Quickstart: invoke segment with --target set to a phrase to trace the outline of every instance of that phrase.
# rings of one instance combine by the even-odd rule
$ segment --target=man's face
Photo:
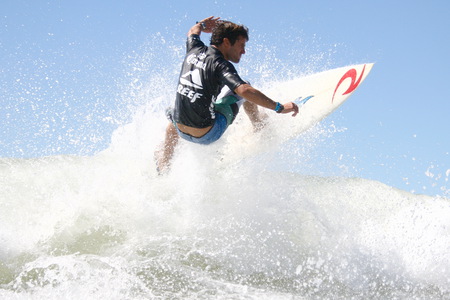
[[[243,37],[238,37],[234,45],[230,45],[230,47],[227,52],[227,56],[226,59],[234,63],[239,63],[240,60],[242,55],[245,54],[245,48],[247,40]]]

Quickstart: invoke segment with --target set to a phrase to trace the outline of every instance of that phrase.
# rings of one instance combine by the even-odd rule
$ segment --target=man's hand
[[[203,28],[202,26],[202,31],[206,33],[211,33],[215,27],[217,23],[220,18],[221,17],[214,18],[214,16],[211,16],[211,17],[204,19],[198,23],[202,23],[206,26]]]
[[[214,16],[212,16],[197,22],[196,24],[191,27],[188,33],[188,37],[189,36],[193,34],[199,35],[202,31],[206,33],[211,33],[215,27],[220,18],[221,17],[214,18]]]
[[[285,114],[293,112],[292,116],[294,117],[298,114],[299,110],[299,109],[298,105],[292,102],[288,102],[288,103],[283,104],[284,109],[280,112],[283,114]]]

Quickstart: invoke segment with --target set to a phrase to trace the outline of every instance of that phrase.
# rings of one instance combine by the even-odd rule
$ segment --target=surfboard
[[[296,136],[309,129],[328,116],[344,103],[357,89],[366,78],[373,67],[373,63],[367,63],[337,68],[317,73],[307,76],[303,76],[282,82],[276,83],[266,90],[262,89],[265,94],[276,101],[283,103],[293,101],[299,105],[299,113],[295,118],[285,114],[278,114],[273,112],[267,111],[268,119],[268,126],[258,134],[245,133],[243,130],[234,125],[230,126],[229,130],[232,131],[227,138],[229,144],[239,143],[241,148],[238,152],[249,154],[252,152],[261,151],[265,148],[270,147],[274,147]],[[245,113],[240,113],[242,119]]]

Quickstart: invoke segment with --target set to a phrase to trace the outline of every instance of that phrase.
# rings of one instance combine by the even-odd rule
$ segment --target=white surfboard
[[[271,98],[282,103],[292,101],[296,102],[300,107],[299,113],[295,118],[285,114],[277,114],[268,110],[269,124],[260,134],[253,134],[241,129],[238,124],[230,126],[227,141],[228,146],[233,147],[235,152],[245,153],[244,157],[255,152],[261,152],[263,148],[276,146],[296,136],[315,125],[334,111],[348,99],[361,84],[365,79],[373,67],[373,63],[355,65],[333,69],[307,76],[276,84],[268,90],[262,91]],[[235,147],[241,148],[237,152]],[[246,114],[241,112],[241,117]]]

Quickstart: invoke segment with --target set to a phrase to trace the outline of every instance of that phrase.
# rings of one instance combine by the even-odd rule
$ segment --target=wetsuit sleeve
[[[186,48],[186,52],[188,52],[192,49],[196,47],[203,47],[205,46],[203,42],[201,40],[199,35],[193,34],[187,38]]]
[[[225,60],[223,60],[218,63],[218,75],[219,79],[222,83],[226,85],[233,91],[239,86],[246,83],[238,74],[234,66],[229,62]]]

